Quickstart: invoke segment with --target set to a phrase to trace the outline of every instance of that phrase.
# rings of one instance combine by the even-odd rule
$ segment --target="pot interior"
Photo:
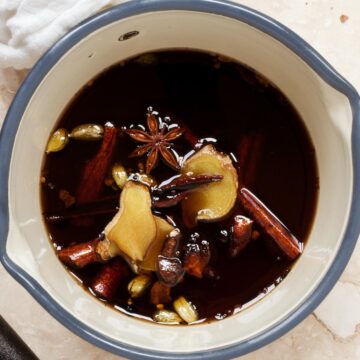
[[[164,11],[143,14],[118,21],[102,28],[87,36],[65,54],[50,71],[36,90],[24,113],[16,137],[12,158],[9,183],[9,199],[11,219],[7,250],[11,259],[37,280],[56,302],[82,322],[112,339],[147,349],[176,352],[190,352],[220,347],[249,339],[283,320],[311,294],[322,279],[337,253],[347,221],[352,193],[352,173],[350,140],[352,121],[351,109],[347,98],[324,82],[305,62],[279,42],[257,29],[239,21],[214,14],[182,11]],[[314,224],[304,252],[284,281],[272,292],[263,299],[238,314],[219,322],[188,327],[167,327],[134,319],[103,305],[81,288],[58,261],[50,243],[42,219],[39,198],[39,179],[43,154],[49,134],[65,107],[77,92],[89,81],[106,68],[132,56],[149,51],[175,48],[196,49],[225,55],[249,66],[262,74],[282,90],[300,114],[314,143],[319,169],[320,187],[317,211]]]

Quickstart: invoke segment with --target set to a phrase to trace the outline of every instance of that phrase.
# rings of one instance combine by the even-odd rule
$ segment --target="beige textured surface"
[[[349,264],[337,285],[319,308],[303,322],[290,332],[268,346],[242,358],[246,360],[339,360],[353,360],[360,359],[360,307],[360,245],[358,245]],[[360,91],[360,0],[307,0],[277,0],[247,0],[238,2],[247,5],[273,17],[291,28],[311,44],[345,77]],[[20,285],[19,286],[0,265],[0,312],[41,359],[76,359],[80,360],[113,359],[118,358],[91,345],[72,334],[43,310]],[[11,101],[26,72],[18,72],[8,69],[0,74],[0,124]],[[346,21],[341,23],[340,18],[344,14],[350,18]]]

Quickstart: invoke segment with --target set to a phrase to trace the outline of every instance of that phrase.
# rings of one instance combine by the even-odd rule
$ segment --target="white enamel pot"
[[[83,22],[57,42],[35,65],[19,90],[8,113],[1,133],[0,254],[3,265],[31,294],[52,315],[79,336],[105,349],[130,358],[207,359],[227,359],[246,353],[266,344],[288,331],[308,315],[321,301],[334,285],[347,263],[358,237],[360,223],[357,219],[359,212],[359,96],[351,85],[345,80],[310,46],[286,27],[251,9],[231,3],[213,0],[149,0],[130,2],[107,10]],[[302,255],[284,281],[262,300],[233,316],[222,321],[192,326],[177,326],[168,327],[134,319],[103,305],[80,287],[59,262],[49,240],[42,219],[39,198],[39,178],[44,150],[48,136],[66,105],[85,83],[111,65],[137,54],[147,51],[171,48],[188,48],[216,52],[233,58],[255,69],[277,85],[293,104],[303,119],[315,146],[320,182],[319,200],[314,224]]]

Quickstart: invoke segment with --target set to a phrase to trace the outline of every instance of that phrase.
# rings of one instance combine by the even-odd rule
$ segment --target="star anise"
[[[150,111],[147,114],[147,123],[149,132],[135,129],[131,129],[127,130],[128,135],[133,139],[144,144],[137,147],[130,155],[130,157],[135,157],[147,154],[146,169],[146,173],[149,174],[156,164],[160,155],[166,164],[175,169],[178,170],[180,167],[172,147],[171,141],[175,140],[183,134],[184,129],[178,127],[168,130],[167,124],[161,123],[161,129],[159,129],[159,122],[154,112]]]

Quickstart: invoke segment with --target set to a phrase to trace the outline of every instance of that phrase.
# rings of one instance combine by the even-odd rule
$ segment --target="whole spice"
[[[128,290],[129,294],[132,298],[136,298],[140,297],[144,294],[151,284],[151,280],[152,282],[151,276],[144,274],[142,274],[137,276],[130,281],[128,285]]]
[[[171,302],[172,300],[170,293],[171,292],[171,288],[165,285],[159,281],[158,281],[153,284],[153,285],[150,292],[150,300],[151,304],[155,305],[164,304]]]
[[[176,257],[165,257],[159,254],[158,259],[158,271],[157,269],[159,281],[170,287],[174,287],[179,283],[183,276],[184,270],[180,259]]]
[[[119,205],[119,194],[115,194],[114,196],[105,197],[101,199],[94,201],[82,204],[76,204],[70,208],[60,210],[55,213],[44,213],[45,220],[51,223],[55,223],[64,221],[69,220],[75,220],[86,217],[108,214],[115,214]]]
[[[209,262],[210,258],[210,249],[208,241],[204,240],[199,244],[190,242],[186,246],[184,257],[184,268],[185,272],[198,278],[202,278],[205,270]]]
[[[93,280],[90,287],[96,295],[107,300],[112,300],[115,295],[118,288],[121,283],[129,274],[129,269],[127,264],[121,258],[117,257],[110,262],[104,265],[103,267]]]
[[[173,287],[179,283],[182,279],[184,275],[184,270],[180,259],[175,255],[178,249],[179,243],[179,234],[174,230],[165,241],[163,247],[162,251],[160,255],[158,255],[157,266],[157,273],[159,281],[165,285],[169,287]]]
[[[203,185],[208,184],[219,181],[223,179],[223,175],[196,175],[192,176],[186,175],[181,175],[174,178],[169,181],[164,182],[158,186],[152,188],[152,192],[156,195],[153,198],[153,208],[165,208],[175,206],[190,195],[191,191]]]
[[[166,310],[157,310],[154,315],[153,318],[153,319],[155,322],[169,325],[176,325],[181,323],[182,321],[178,314],[172,311]]]
[[[126,182],[128,179],[128,175],[125,169],[120,163],[116,162],[113,166],[111,171],[113,179],[118,187],[121,189],[125,186]]]
[[[196,309],[194,305],[188,301],[185,297],[181,296],[179,298],[175,300],[173,304],[174,308],[179,315],[184,320],[188,323],[192,323],[198,320],[198,314]]]
[[[259,132],[255,133],[244,134],[241,138],[239,142],[238,149],[238,167],[240,171],[240,179],[242,183],[251,188],[253,186],[256,179],[256,173],[257,167],[261,158],[264,140],[265,137],[263,133]]]
[[[83,172],[81,180],[80,180],[76,195],[76,200],[77,204],[82,204],[97,200],[100,194],[109,168],[116,148],[117,138],[117,129],[110,123],[106,123],[105,126],[103,142],[98,152],[86,165]]]
[[[68,220],[94,216],[98,216],[108,214],[114,214],[118,211],[119,201],[119,195],[118,193],[112,196],[108,196],[88,203],[73,206],[70,208],[58,210],[56,213],[44,213],[45,220],[51,223],[56,223]],[[152,197],[152,208],[166,208],[177,205],[180,201],[188,196],[191,190],[187,190],[173,195],[168,195],[160,197],[156,196]],[[140,180],[139,182],[143,184]]]
[[[144,145],[139,146],[129,155],[132,157],[142,156],[147,154],[146,168],[146,172],[148,175],[157,163],[159,156],[161,156],[167,165],[177,170],[180,168],[180,167],[174,152],[171,149],[172,144],[170,142],[175,140],[181,136],[184,130],[177,127],[167,131],[167,124],[162,124],[161,130],[159,128],[159,124],[155,114],[150,110],[147,115],[147,122],[149,133],[142,130],[131,129],[127,130],[128,135],[133,139],[144,144]]]
[[[62,128],[61,128],[57,130],[51,135],[49,140],[47,144],[46,153],[49,153],[61,151],[66,146],[69,141],[69,135],[66,129]]]
[[[247,217],[240,215],[234,216],[231,235],[231,239],[229,251],[230,256],[233,257],[237,256],[248,244],[252,238],[252,233],[253,221]]]
[[[177,177],[171,181],[164,183],[159,186],[154,186],[155,182],[149,175],[143,174],[132,174],[126,179],[129,180],[144,183],[148,186],[153,186],[152,191],[153,195],[152,208],[165,208],[177,205],[182,200],[190,194],[190,191],[205,184],[221,181],[223,177],[222,175],[204,175],[190,176],[184,175]],[[43,214],[48,222],[59,222],[70,219],[74,219],[92,216],[116,213],[118,204],[119,194],[82,203],[77,199],[76,206],[66,210],[61,210],[54,214]],[[125,171],[120,164],[115,164],[112,170],[114,179],[117,178],[119,188],[125,179]]]
[[[59,259],[65,264],[73,268],[82,268],[87,265],[94,262],[99,262],[100,258],[99,254],[96,252],[96,248],[99,242],[98,238],[91,241],[70,246],[59,251],[58,254]]]
[[[241,188],[238,193],[238,197],[241,204],[244,208],[260,227],[276,242],[279,247],[288,258],[293,259],[299,256],[302,251],[302,245],[290,231],[285,226],[251,191],[246,188]]]
[[[153,191],[156,193],[162,193],[174,190],[178,191],[181,190],[190,190],[198,187],[202,185],[220,181],[223,179],[223,175],[180,175],[170,180],[172,181],[167,181],[161,184],[157,187],[154,187]]]
[[[95,141],[99,140],[103,138],[104,130],[103,126],[96,124],[83,124],[76,127],[72,130],[70,134],[70,138],[78,140]]]
[[[152,207],[155,208],[166,208],[170,207],[175,206],[188,196],[191,191],[192,190],[188,190],[179,193],[175,193],[174,195],[169,194],[164,197],[153,197],[152,203]]]

